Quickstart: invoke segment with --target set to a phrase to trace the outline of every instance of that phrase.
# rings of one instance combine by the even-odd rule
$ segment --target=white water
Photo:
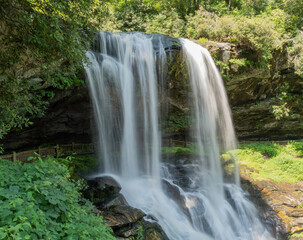
[[[193,93],[192,100],[193,110],[193,132],[196,138],[200,158],[193,160],[190,164],[180,163],[188,173],[185,177],[191,183],[186,185],[176,174],[176,163],[161,163],[160,151],[161,147],[161,136],[159,124],[159,114],[158,89],[160,84],[164,82],[163,62],[166,58],[160,36],[144,35],[139,33],[119,34],[112,34],[101,32],[97,42],[98,51],[86,53],[91,63],[85,66],[91,94],[94,107],[100,145],[100,174],[109,174],[115,177],[122,186],[122,192],[129,204],[142,210],[157,220],[171,240],[193,240],[204,239],[229,240],[242,239],[240,240],[270,239],[270,236],[258,219],[256,209],[245,197],[238,184],[239,180],[235,177],[234,183],[223,183],[223,172],[220,159],[220,150],[232,149],[236,146],[233,128],[223,83],[217,70],[208,52],[201,47],[188,40],[181,40],[188,65],[188,69]],[[157,61],[153,49],[152,38],[160,41]],[[156,62],[162,63],[161,67],[156,71]]]

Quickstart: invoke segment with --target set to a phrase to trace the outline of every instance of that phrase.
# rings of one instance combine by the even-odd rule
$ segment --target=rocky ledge
[[[241,176],[244,188],[248,189],[253,200],[260,208],[260,215],[264,222],[271,227],[277,239],[285,239],[298,240],[303,238],[303,181],[296,183],[276,182],[270,179],[260,181],[252,179],[251,174],[257,170],[243,165],[241,167],[242,171]]]
[[[87,180],[88,186],[87,188],[83,190],[83,196],[93,202],[95,206],[95,214],[100,215],[109,227],[113,229],[114,234],[117,239],[132,240],[136,239],[149,240],[168,240],[167,236],[155,220],[153,220],[140,210],[132,207],[128,204],[126,200],[120,192],[121,188],[120,184],[113,178],[109,176],[103,176]],[[150,218],[150,222],[146,220]]]

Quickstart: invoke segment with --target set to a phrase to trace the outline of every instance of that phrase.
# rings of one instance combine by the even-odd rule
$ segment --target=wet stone
[[[103,219],[107,222],[108,226],[112,227],[113,229],[118,228],[124,227],[124,226],[135,223],[143,218],[146,214],[140,210],[126,205],[122,205],[118,206],[114,206],[102,211]]]
[[[281,236],[288,236],[290,237],[281,238],[275,237],[278,239],[299,239],[291,236],[292,235],[303,231],[303,182],[296,183],[276,182],[270,179],[259,181],[254,180],[250,175],[255,169],[248,169],[244,166],[241,166],[245,173],[241,174],[242,181],[251,194],[254,202],[258,205],[265,221],[275,225],[276,231],[280,233]]]
[[[102,176],[104,177],[99,177],[92,179],[87,180],[88,188],[84,189],[83,192],[84,197],[88,199],[93,202],[96,206],[101,207],[99,206],[103,207],[105,204],[110,202],[119,196],[119,193],[121,189],[121,185],[113,178],[109,176]]]

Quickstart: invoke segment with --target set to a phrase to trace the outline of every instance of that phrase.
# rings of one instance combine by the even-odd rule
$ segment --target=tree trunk
[[[231,0],[229,0],[228,9],[230,12],[231,10]]]

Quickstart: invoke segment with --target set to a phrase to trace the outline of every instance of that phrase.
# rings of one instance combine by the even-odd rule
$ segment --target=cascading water
[[[182,166],[187,172],[186,177],[188,181],[182,181],[174,172],[175,164],[161,162],[160,150],[161,146],[161,134],[159,124],[159,103],[158,98],[159,84],[164,81],[163,64],[166,58],[160,35],[147,35],[139,33],[119,33],[115,34],[100,32],[97,42],[96,50],[87,52],[87,56],[91,64],[85,66],[91,94],[94,107],[100,145],[100,173],[114,176],[122,186],[122,193],[130,205],[140,209],[157,220],[171,240],[196,240],[205,239],[228,240],[243,239],[247,240],[264,239],[271,239],[270,235],[258,220],[255,207],[245,198],[240,186],[237,173],[234,182],[224,183],[223,172],[220,159],[220,150],[234,149],[236,145],[233,128],[225,92],[221,78],[208,52],[200,46],[188,40],[182,40],[183,50],[186,58],[193,92],[192,101],[193,131],[199,153],[199,157],[188,164],[183,161]],[[153,46],[154,41],[158,42],[158,58],[156,58]],[[157,67],[155,62],[162,63]]]

